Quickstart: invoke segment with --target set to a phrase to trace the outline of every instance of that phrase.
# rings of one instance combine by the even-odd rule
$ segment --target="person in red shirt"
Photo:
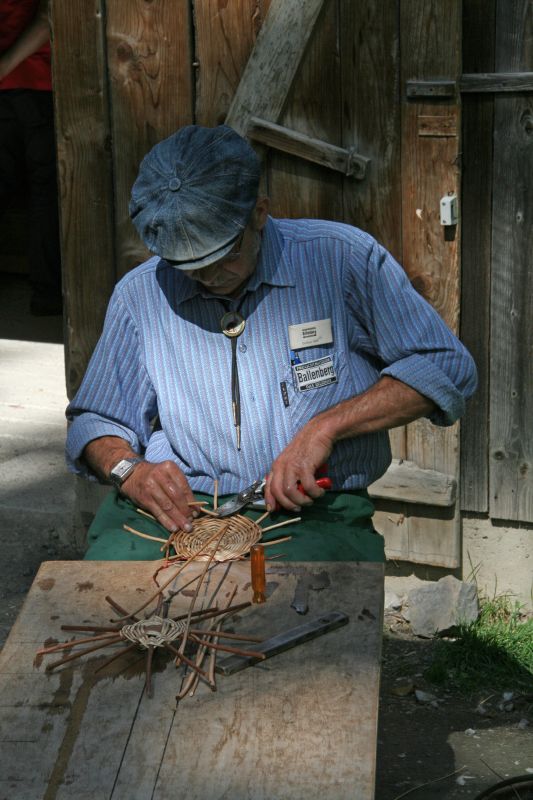
[[[58,204],[49,29],[47,13],[47,0],[0,0],[0,212],[9,205],[25,177],[29,195],[28,248],[29,277],[32,290],[30,311],[37,315],[60,314],[62,309]]]

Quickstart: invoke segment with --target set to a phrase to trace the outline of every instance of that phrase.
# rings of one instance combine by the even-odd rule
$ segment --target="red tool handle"
[[[327,473],[327,464],[323,463],[317,470],[316,474],[324,476],[316,479],[316,484],[321,488],[325,490],[332,490],[332,482],[329,477],[325,477],[325,473]],[[297,487],[299,492],[305,495],[306,493],[303,487],[299,481]],[[278,511],[282,510],[280,504],[276,502],[276,506],[274,510]]]
[[[317,485],[325,490],[331,490],[332,486],[332,480],[328,477],[317,478],[316,483]],[[300,491],[303,494],[305,494],[305,491],[302,485],[299,482],[297,486],[299,492]]]

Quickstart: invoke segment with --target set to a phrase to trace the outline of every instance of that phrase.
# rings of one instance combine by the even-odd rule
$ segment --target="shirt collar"
[[[295,282],[290,270],[285,249],[285,240],[274,219],[269,216],[262,233],[262,240],[256,268],[250,278],[245,291],[255,292],[261,284],[282,287],[295,287]],[[183,303],[198,295],[208,299],[213,298],[212,294],[208,292],[197,282],[181,274],[179,270],[173,268],[176,273],[178,292],[178,304]]]

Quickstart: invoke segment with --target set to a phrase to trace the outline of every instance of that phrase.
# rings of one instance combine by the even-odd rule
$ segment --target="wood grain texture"
[[[154,699],[146,699],[139,667],[131,666],[119,675],[111,666],[94,677],[98,657],[46,676],[41,663],[32,664],[35,652],[47,637],[66,638],[59,628],[63,620],[101,622],[111,616],[104,597],[107,592],[125,606],[137,605],[151,584],[154,562],[52,562],[43,564],[0,656],[0,720],[2,724],[0,792],[11,800],[111,797],[117,800],[152,797],[161,800],[185,796],[194,800],[213,800],[222,796],[260,800],[290,796],[292,800],[371,800],[374,796],[375,762],[383,600],[383,564],[325,563],[276,565],[269,566],[269,597],[266,604],[244,610],[233,622],[238,631],[259,631],[266,636],[302,622],[290,606],[301,571],[328,572],[329,588],[309,594],[310,618],[335,609],[349,614],[350,624],[319,639],[272,658],[266,669],[259,666],[218,681],[218,692],[202,691],[181,702],[176,712],[174,698],[182,679],[172,664],[159,664],[154,673]],[[249,564],[219,565],[211,574],[208,596],[218,587],[219,606],[235,583],[238,587],[237,602],[250,597]]]
[[[485,95],[468,95],[462,99],[462,196],[461,200],[462,232],[461,318],[460,323],[461,338],[475,360],[478,372],[478,389],[467,405],[466,413],[461,425],[461,509],[482,513],[488,511],[488,438],[489,354],[492,189],[493,130],[494,97]],[[463,4],[463,69],[470,72],[493,71],[494,64],[495,0],[465,0]]]
[[[297,74],[287,96],[279,123],[284,127],[334,145],[340,145],[341,133],[339,110],[341,98],[337,31],[338,20],[337,3],[326,0],[319,22],[314,29],[301,60]],[[302,217],[343,220],[341,176],[324,167],[272,150],[267,161],[268,190],[272,199],[274,217]]]
[[[459,99],[423,99],[402,101],[402,232],[403,264],[414,286],[435,308],[453,330],[458,331],[459,311],[459,228],[455,229],[450,236],[440,224],[439,211],[440,198],[449,192],[459,192],[459,137],[419,136],[419,117],[433,116],[456,117],[456,129],[460,130]],[[401,85],[405,86],[407,80],[458,79],[461,67],[461,3],[456,0],[447,3],[445,15],[440,3],[435,0],[406,0],[400,6],[401,54]],[[458,424],[448,429],[434,427],[425,419],[407,426],[407,458],[421,467],[457,476],[459,471],[458,456]],[[459,513],[458,509],[451,520],[423,520],[415,516],[409,517],[409,552],[444,553],[455,567],[460,559]]]
[[[401,256],[401,164],[399,84],[398,2],[376,3],[371,0],[362,0],[360,3],[340,3],[339,33],[341,68],[342,147],[354,147],[362,155],[372,159],[365,180],[361,183],[348,179],[343,181],[343,220],[361,228],[377,238],[398,260]]]
[[[502,92],[533,91],[533,72],[514,72],[506,73],[503,72],[499,73],[477,74],[463,74],[459,84],[461,92],[465,93],[474,92]]]
[[[386,473],[367,488],[371,499],[383,499],[406,502],[416,504],[448,507],[455,505],[457,482],[455,477],[432,470],[423,470],[412,462],[394,459]]]
[[[533,182],[533,107],[531,95],[517,95],[495,97],[494,124],[494,167],[491,317],[490,465],[490,514],[494,517],[512,520],[533,521],[533,430],[531,424],[533,412],[533,372],[531,368],[531,353],[533,349],[533,274],[531,268],[531,254],[533,250],[533,203],[531,189]],[[529,0],[510,0],[506,3],[498,2],[496,15],[496,71],[530,70],[533,64],[533,3]]]
[[[250,116],[255,116],[277,122],[280,116],[289,89],[292,83],[306,46],[322,8],[323,0],[306,0],[305,4],[297,0],[271,0],[268,14],[258,36],[256,44],[248,61],[227,116],[226,123],[245,136]]]
[[[116,258],[118,277],[122,275],[149,255],[134,229],[129,217],[128,206],[132,185],[136,177],[140,161],[150,148],[182,126],[193,122],[193,79],[190,6],[187,0],[166,3],[162,0],[107,0],[106,8],[107,24],[107,58],[110,86],[110,103],[113,146]]]
[[[195,121],[200,125],[213,126],[224,122],[265,15],[269,4],[260,0],[232,0],[232,2],[220,2],[220,0],[202,0],[194,3],[194,13],[196,88]]]
[[[102,3],[98,0],[74,0],[67,4],[54,2],[50,10],[53,35],[53,67],[60,202],[61,242],[65,304],[65,340],[67,393],[72,397],[80,383],[90,356],[100,334],[108,300],[115,282],[113,237],[112,164],[104,61]]]
[[[340,45],[342,132],[341,144],[345,147],[355,146],[357,151],[371,159],[364,182],[360,183],[347,178],[343,183],[343,220],[365,230],[378,239],[399,261],[401,257],[401,156],[399,85],[399,53],[398,2],[378,3],[366,0],[362,2],[340,4],[339,36]],[[389,432],[394,456],[398,458],[406,458],[406,428],[397,428]]]
[[[350,177],[354,177],[360,180],[364,178],[370,160],[355,153],[353,148],[348,150],[270,122],[252,116],[248,132],[248,137],[272,148],[327,167]]]

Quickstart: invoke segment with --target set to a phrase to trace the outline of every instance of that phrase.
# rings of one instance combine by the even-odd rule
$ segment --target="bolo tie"
[[[231,343],[232,362],[231,371],[231,388],[232,410],[234,424],[236,431],[236,436],[237,450],[241,450],[241,413],[240,392],[238,371],[237,352],[237,339],[243,333],[246,323],[241,314],[235,311],[231,311],[224,314],[221,320],[221,328],[224,335],[230,339]]]

